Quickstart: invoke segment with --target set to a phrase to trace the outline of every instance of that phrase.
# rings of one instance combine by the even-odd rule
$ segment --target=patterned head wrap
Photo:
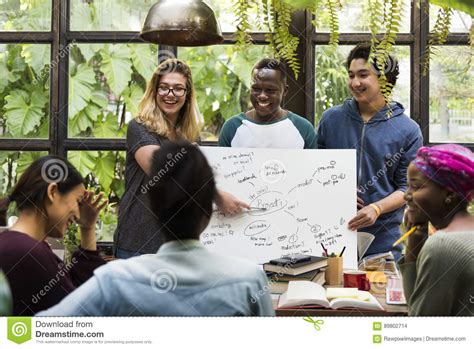
[[[473,199],[474,193],[474,153],[467,148],[456,144],[444,144],[431,147],[423,147],[418,150],[417,155],[413,163],[425,176],[431,180],[455,193],[459,194],[461,198],[469,203]]]

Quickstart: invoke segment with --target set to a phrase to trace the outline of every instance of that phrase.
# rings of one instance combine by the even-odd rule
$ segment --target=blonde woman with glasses
[[[153,152],[160,148],[161,144],[166,140],[175,142],[180,141],[199,142],[199,135],[198,110],[191,71],[188,65],[178,59],[168,59],[158,66],[147,86],[145,93],[140,103],[138,116],[129,123],[127,135],[127,151],[125,173],[125,192],[120,204],[118,224],[114,237],[114,249],[116,258],[127,258],[147,253],[155,253],[164,242],[162,230],[166,228],[166,222],[160,222],[151,211],[147,194],[152,183],[148,183],[147,177],[150,172]],[[240,201],[230,194],[219,190],[215,202],[224,213],[238,213],[244,208],[249,208],[247,204]],[[180,159],[174,157],[170,162],[170,166]]]

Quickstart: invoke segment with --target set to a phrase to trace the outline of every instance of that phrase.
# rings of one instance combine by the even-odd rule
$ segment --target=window
[[[0,182],[2,194],[12,187],[22,167],[35,157],[49,153],[67,156],[86,177],[89,185],[108,194],[113,205],[108,213],[115,215],[124,188],[123,173],[126,144],[125,139],[127,123],[136,113],[147,82],[163,53],[183,59],[191,65],[203,124],[202,140],[214,145],[224,120],[249,108],[248,87],[252,65],[260,58],[269,54],[264,35],[267,28],[261,28],[257,15],[252,23],[253,45],[243,53],[235,49],[235,19],[228,0],[207,0],[218,15],[225,40],[221,46],[190,48],[159,47],[144,43],[138,37],[145,16],[155,0],[67,0],[48,0],[22,1],[5,0],[0,3],[0,73],[4,78],[0,79]],[[472,53],[468,47],[468,31],[472,24],[470,17],[458,12],[453,13],[450,35],[445,45],[436,48],[429,74],[423,77],[419,68],[427,37],[437,10],[433,5],[428,12],[424,1],[419,8],[408,0],[403,0],[405,18],[396,41],[395,55],[399,58],[401,74],[392,98],[403,104],[411,118],[420,124],[426,143],[457,142],[473,147],[474,108],[473,69],[466,70],[466,63]],[[289,88],[285,107],[307,118],[316,125],[323,111],[351,96],[346,89],[347,74],[343,65],[348,52],[357,42],[370,41],[364,2],[345,0],[349,7],[339,15],[340,27],[340,47],[336,50],[329,48],[328,15],[322,10],[315,23],[307,13],[295,13],[290,27],[299,35],[300,47],[298,53],[301,69],[298,79],[289,74]],[[102,239],[110,242],[115,222],[110,215],[103,219]]]

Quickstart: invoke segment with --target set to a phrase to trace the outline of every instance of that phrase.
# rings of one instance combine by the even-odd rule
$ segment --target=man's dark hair
[[[371,45],[368,43],[361,43],[354,47],[349,54],[346,62],[347,70],[349,70],[351,62],[355,59],[364,59],[368,61],[370,55],[371,49]],[[385,75],[388,82],[395,86],[399,73],[399,66],[398,62],[394,56],[389,55],[387,60],[384,66]],[[380,71],[377,66],[377,59],[374,57],[371,63],[377,74],[380,75]]]
[[[258,70],[263,69],[268,69],[280,71],[281,79],[282,83],[286,85],[287,77],[287,69],[285,63],[279,60],[270,58],[264,58],[262,59],[256,63],[252,69],[252,71],[256,69]]]
[[[151,172],[145,185],[148,189],[151,209],[156,216],[166,241],[188,239],[198,239],[202,222],[204,217],[209,219],[212,214],[212,204],[216,194],[216,187],[212,170],[207,160],[198,147],[184,141],[175,143],[166,141],[153,155]]]

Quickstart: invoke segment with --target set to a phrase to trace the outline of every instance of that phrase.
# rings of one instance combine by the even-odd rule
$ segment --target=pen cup
[[[329,257],[327,260],[327,265],[325,273],[325,280],[327,285],[342,285],[343,283],[343,257]]]

